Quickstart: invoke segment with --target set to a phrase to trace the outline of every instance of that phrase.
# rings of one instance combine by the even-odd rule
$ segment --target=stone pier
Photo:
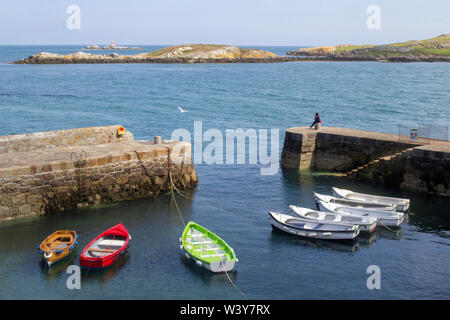
[[[179,189],[184,190],[195,187],[198,183],[191,157],[191,145],[185,142],[164,140],[156,144],[152,141],[134,140],[132,133],[120,126],[114,126],[85,128],[6,136],[0,136],[0,220],[8,220],[20,217],[59,213],[73,210],[77,208],[104,203],[145,198],[154,198],[158,192],[169,191],[171,186],[167,176],[170,169],[174,183]]]
[[[409,141],[406,136],[399,140],[399,135],[333,127],[323,127],[318,130],[310,130],[306,127],[295,127],[286,130],[284,145],[281,158],[281,166],[286,169],[305,170],[319,170],[337,172],[341,172],[344,176],[370,182],[380,183],[411,191],[450,197],[450,143],[446,141],[428,140],[420,140]]]

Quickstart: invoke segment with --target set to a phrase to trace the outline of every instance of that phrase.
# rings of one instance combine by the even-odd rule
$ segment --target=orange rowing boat
[[[60,230],[55,232],[42,241],[39,247],[40,253],[43,259],[49,266],[54,263],[68,256],[73,250],[78,243],[77,239],[78,237],[75,231],[71,230]]]

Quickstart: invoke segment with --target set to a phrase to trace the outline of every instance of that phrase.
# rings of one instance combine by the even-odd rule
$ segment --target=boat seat
[[[57,244],[59,245],[49,246],[50,247],[53,249],[63,249],[68,247],[70,245],[66,244]]]
[[[211,244],[215,242],[213,241],[201,241],[199,242],[194,242],[188,243],[192,245],[207,244]]]
[[[200,257],[202,258],[211,257],[216,257],[225,256],[225,254],[209,254],[205,255],[201,255]]]
[[[122,247],[124,245],[125,241],[123,240],[103,240],[97,243],[99,244],[97,245],[102,246],[115,246]]]
[[[202,248],[193,250],[195,252],[205,251],[206,249],[206,251],[213,250],[218,250],[222,248],[219,247],[206,247]]]
[[[88,251],[91,252],[109,253],[113,253],[117,251],[118,250],[112,249],[101,249],[93,248],[89,248]]]
[[[191,234],[189,235],[188,233],[188,236],[193,237],[191,238],[198,237],[202,237],[205,235],[201,234]]]

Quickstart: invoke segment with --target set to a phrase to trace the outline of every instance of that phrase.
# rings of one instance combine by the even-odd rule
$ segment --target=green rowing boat
[[[209,230],[191,221],[186,226],[180,239],[180,248],[184,253],[187,258],[192,258],[196,264],[205,268],[213,272],[223,272],[232,270],[238,260],[233,250],[225,241]]]

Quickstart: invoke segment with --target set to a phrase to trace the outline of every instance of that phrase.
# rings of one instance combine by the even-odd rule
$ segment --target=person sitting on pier
[[[321,126],[320,125],[322,122],[320,118],[319,113],[316,112],[314,119],[314,121],[310,127],[309,129],[311,129],[314,125],[316,130],[317,129]]]

